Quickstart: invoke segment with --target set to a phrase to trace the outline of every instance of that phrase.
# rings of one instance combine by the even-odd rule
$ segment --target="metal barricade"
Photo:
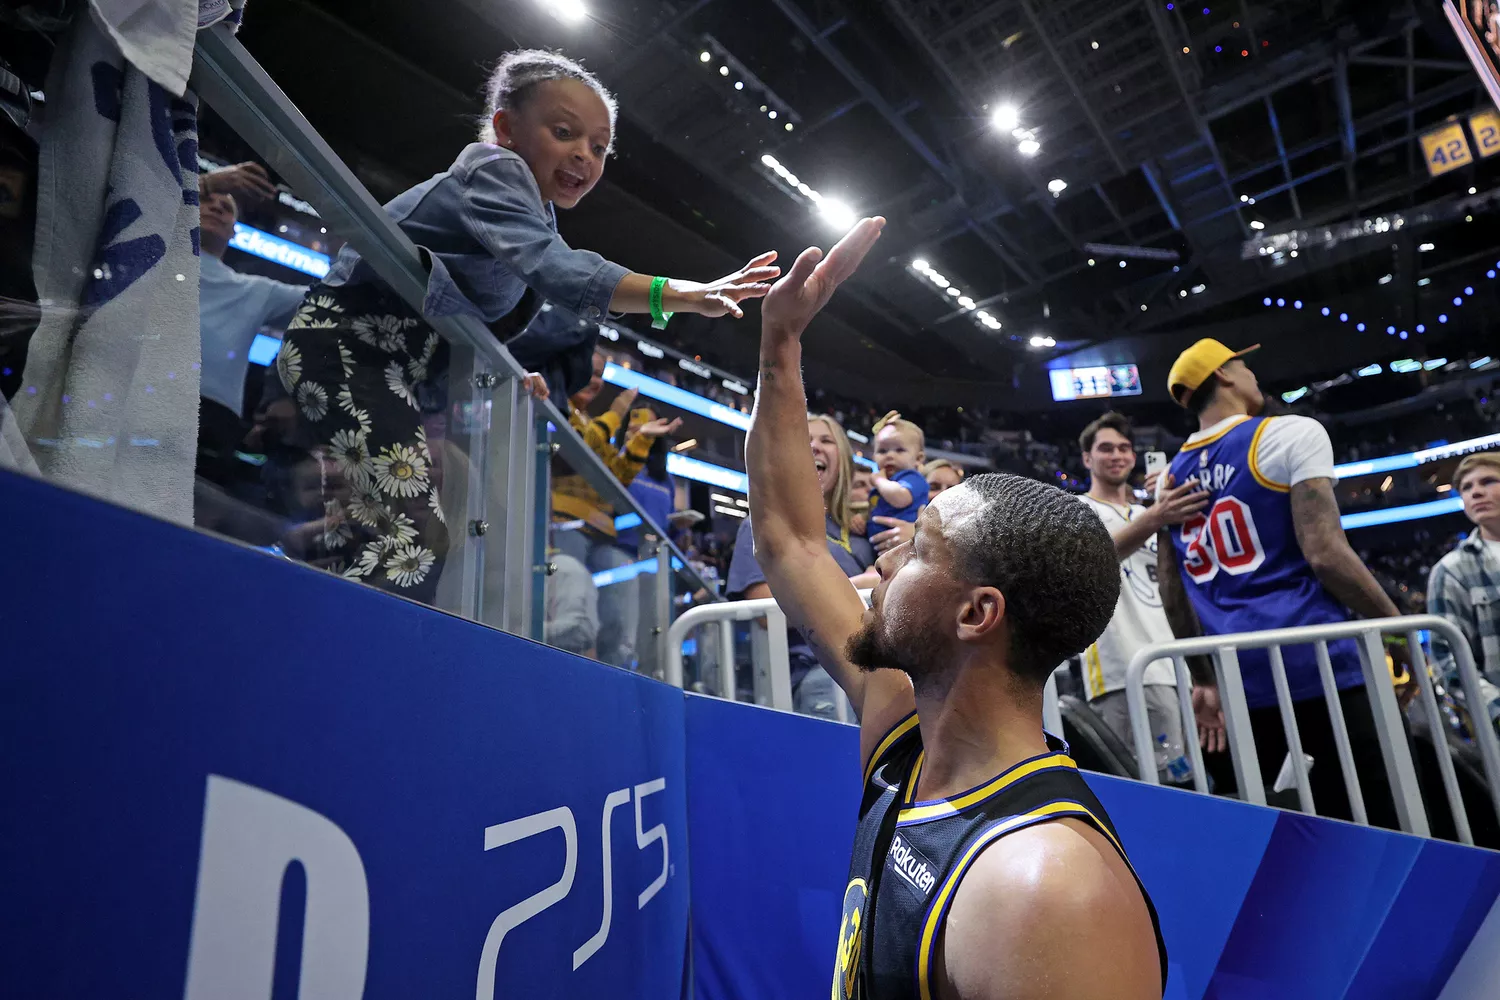
[[[1479,675],[1468,643],[1454,625],[1441,617],[1424,615],[1347,622],[1173,640],[1139,649],[1127,669],[1126,690],[1134,749],[1141,780],[1158,784],[1144,688],[1145,667],[1161,658],[1173,660],[1186,747],[1191,757],[1195,790],[1208,793],[1191,697],[1192,681],[1184,657],[1207,654],[1213,659],[1228,742],[1242,799],[1266,805],[1266,795],[1241,675],[1238,650],[1266,649],[1302,812],[1316,814],[1281,647],[1312,643],[1352,815],[1357,823],[1369,823],[1328,650],[1330,640],[1356,639],[1382,758],[1402,831],[1429,836],[1428,822],[1380,637],[1387,634],[1406,637],[1418,686],[1418,701],[1435,739],[1438,768],[1460,841],[1472,845],[1473,841],[1441,715],[1418,635],[1423,630],[1441,634],[1452,647],[1463,689],[1471,704],[1481,704]],[[1481,717],[1474,730],[1492,803],[1500,816],[1500,741]]]
[[[679,688],[684,686],[684,641],[698,628],[712,624],[717,625],[717,696],[737,701],[735,661],[734,622],[764,621],[766,654],[756,671],[755,703],[788,711],[793,711],[793,695],[790,682],[790,666],[787,641],[787,619],[773,598],[705,604],[683,612],[671,625],[666,634],[666,681]],[[835,700],[837,722],[854,723],[858,720],[846,695],[840,690]],[[860,591],[861,599],[867,599],[869,591]]]

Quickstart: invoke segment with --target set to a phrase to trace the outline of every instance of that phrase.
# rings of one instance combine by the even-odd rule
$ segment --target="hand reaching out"
[[[1202,511],[1210,498],[1210,493],[1200,487],[1199,481],[1195,478],[1190,478],[1180,486],[1172,486],[1173,481],[1170,476],[1167,481],[1167,488],[1162,493],[1159,499],[1150,510],[1152,518],[1161,526],[1181,524]]]
[[[878,238],[885,223],[884,217],[863,218],[825,255],[820,248],[810,247],[801,253],[788,273],[770,289],[762,308],[763,325],[766,331],[797,339],[816,313],[822,309],[839,285],[852,275]]]
[[[631,407],[638,394],[638,389],[632,387],[622,390],[611,403],[609,410],[624,420],[628,414]]]
[[[777,257],[776,251],[768,251],[753,258],[742,268],[715,281],[701,283],[673,280],[669,282],[672,298],[671,305],[678,311],[694,312],[709,317],[719,317],[729,314],[737,318],[744,318],[739,304],[742,300],[764,297],[772,287],[767,283],[781,275],[781,268],[772,265]]]
[[[1199,736],[1200,747],[1209,752],[1219,752],[1227,749],[1227,740],[1223,713],[1220,704],[1219,692],[1215,686],[1195,686],[1192,691],[1192,699]]]
[[[201,176],[200,187],[203,194],[230,194],[236,196],[242,205],[275,198],[278,190],[271,181],[265,168],[257,162],[245,162],[211,171]]]
[[[535,372],[529,372],[524,375],[521,389],[539,401],[549,399],[550,389],[543,375]]]
[[[872,519],[875,524],[884,525],[888,529],[869,537],[877,552],[883,553],[912,540],[916,526],[914,522],[886,516],[877,516]]]
[[[682,425],[682,418],[668,418],[662,417],[642,424],[636,428],[635,433],[641,436],[654,439],[672,433]]]

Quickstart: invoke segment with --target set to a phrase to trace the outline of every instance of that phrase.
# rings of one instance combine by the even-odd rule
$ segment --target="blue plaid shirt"
[[[1434,566],[1430,574],[1427,595],[1428,612],[1448,619],[1462,632],[1474,653],[1483,680],[1500,687],[1500,562],[1481,537],[1477,528]],[[1457,676],[1457,664],[1447,642],[1434,633],[1432,644],[1436,670],[1450,688],[1454,687]],[[1500,692],[1492,688],[1486,692],[1491,718],[1500,717]]]

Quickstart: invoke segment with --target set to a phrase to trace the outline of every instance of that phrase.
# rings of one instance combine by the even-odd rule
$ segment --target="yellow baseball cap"
[[[1242,357],[1258,349],[1260,345],[1253,345],[1237,352],[1215,339],[1206,338],[1199,340],[1179,355],[1170,369],[1168,381],[1169,392],[1179,405],[1186,406],[1192,392],[1198,389],[1215,371],[1234,359]]]

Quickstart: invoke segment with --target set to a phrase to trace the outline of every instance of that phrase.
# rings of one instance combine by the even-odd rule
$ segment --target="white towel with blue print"
[[[91,17],[77,17],[60,42],[48,80],[46,121],[41,135],[34,276],[43,317],[31,341],[22,387],[13,400],[14,416],[41,474],[55,482],[184,524],[191,524],[199,389],[198,256],[199,248],[196,97],[175,97],[129,63]]]

